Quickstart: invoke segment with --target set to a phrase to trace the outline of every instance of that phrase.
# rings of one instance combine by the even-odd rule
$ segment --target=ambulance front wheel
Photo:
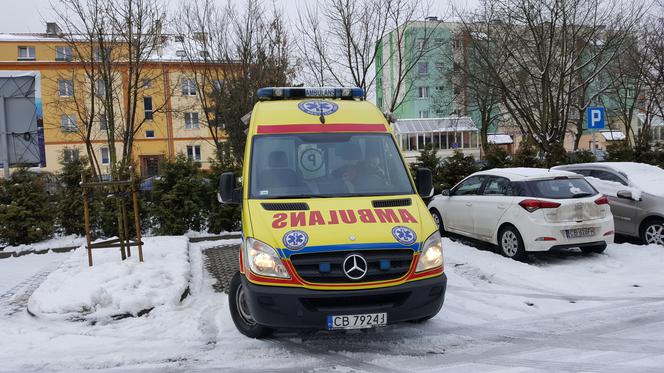
[[[250,310],[248,306],[248,294],[246,289],[242,284],[240,272],[236,272],[230,282],[229,299],[229,305],[231,316],[236,327],[241,333],[248,337],[260,339],[268,336],[273,333],[273,329],[257,324],[253,318]]]

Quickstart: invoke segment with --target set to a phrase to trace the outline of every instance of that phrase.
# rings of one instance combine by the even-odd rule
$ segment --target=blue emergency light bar
[[[364,93],[363,89],[356,87],[349,88],[343,87],[266,87],[258,89],[257,93],[259,101],[260,100],[293,99],[306,98],[329,98],[352,99],[364,99]]]

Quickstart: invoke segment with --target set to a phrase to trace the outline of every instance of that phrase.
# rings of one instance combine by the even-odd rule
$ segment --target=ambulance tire
[[[229,306],[231,315],[236,328],[247,337],[259,339],[266,337],[272,334],[274,330],[268,327],[257,324],[251,317],[250,311],[244,298],[246,295],[244,288],[242,284],[240,271],[235,274],[231,279],[229,293]]]
[[[506,225],[499,231],[498,238],[498,247],[500,254],[507,257],[515,260],[522,261],[527,257],[523,240],[518,230],[513,225]]]

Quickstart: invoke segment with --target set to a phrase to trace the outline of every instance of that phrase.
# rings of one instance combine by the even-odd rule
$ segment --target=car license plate
[[[380,326],[385,326],[387,323],[387,313],[374,313],[372,314],[344,315],[331,315],[327,316],[327,326],[328,330],[341,329],[355,329],[370,328]]]
[[[595,234],[595,228],[578,228],[576,229],[571,229],[565,230],[566,237],[569,239],[581,238],[594,236]]]

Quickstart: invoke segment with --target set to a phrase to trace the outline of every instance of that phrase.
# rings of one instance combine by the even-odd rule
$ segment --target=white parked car
[[[522,259],[528,251],[547,251],[552,249],[578,247],[585,252],[601,253],[614,238],[614,224],[607,197],[601,194],[580,175],[565,171],[529,168],[506,168],[477,172],[464,179],[450,190],[445,190],[429,203],[430,212],[441,230],[496,244],[503,255],[515,259]]]

